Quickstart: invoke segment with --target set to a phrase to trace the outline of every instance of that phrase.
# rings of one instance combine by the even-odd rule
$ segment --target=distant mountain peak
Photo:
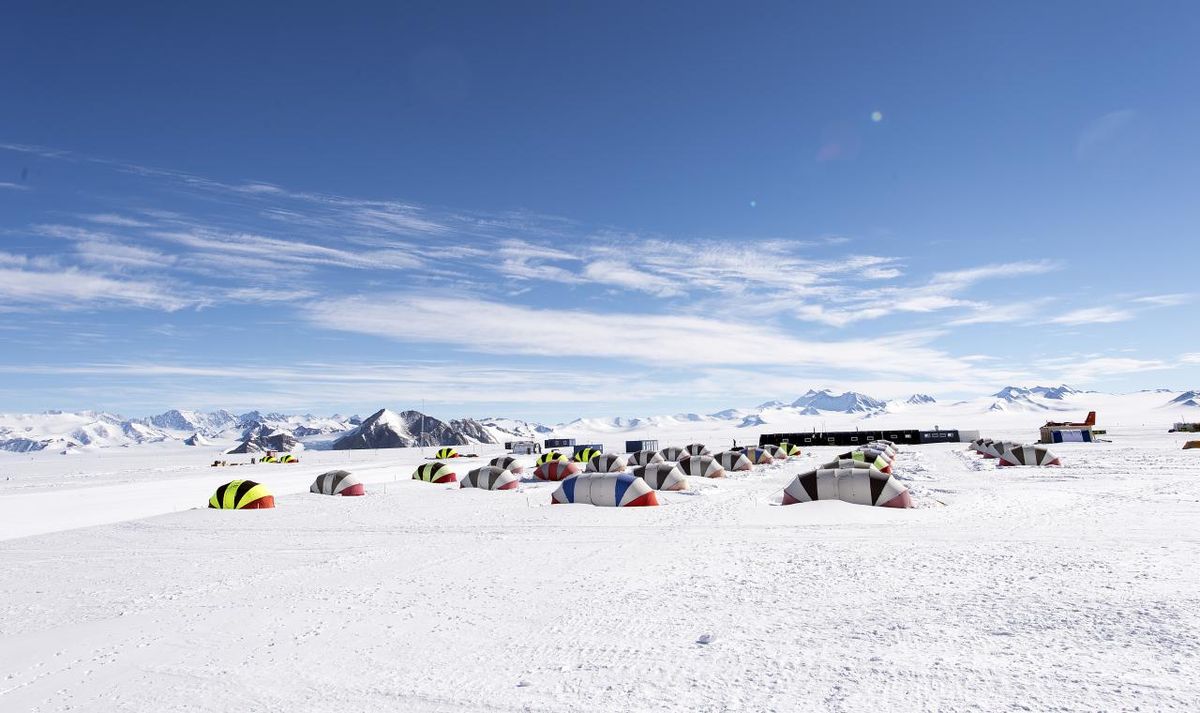
[[[908,398],[905,403],[914,405],[931,404],[936,403],[936,399],[930,395],[924,394],[914,394]]]

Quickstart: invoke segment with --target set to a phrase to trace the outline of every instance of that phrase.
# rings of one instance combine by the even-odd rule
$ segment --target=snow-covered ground
[[[840,449],[816,447],[797,460],[718,481],[692,481],[692,492],[663,494],[664,507],[629,510],[549,505],[553,484],[523,483],[519,491],[485,492],[411,481],[421,451],[305,451],[299,464],[210,468],[224,444],[193,448],[167,443],[63,454],[0,454],[0,711],[326,711],[1199,710],[1200,660],[1200,451],[1181,451],[1185,436],[1155,425],[1109,426],[1112,443],[1055,445],[1067,465],[1052,469],[998,469],[955,445],[903,447],[896,469],[922,507],[899,511],[829,502],[779,507],[780,490],[795,473],[826,460]],[[275,510],[234,512],[203,509],[209,494],[224,480],[246,477],[267,483],[278,496]],[[313,476],[334,466],[351,470],[368,482],[368,497],[343,499],[307,494]],[[725,432],[677,429],[651,433],[667,446],[700,437],[714,445],[754,439],[727,424]],[[1008,430],[983,428],[986,436],[1029,438],[1042,415],[1026,414]],[[620,437],[587,434],[615,448]],[[487,457],[499,447],[471,447]]]

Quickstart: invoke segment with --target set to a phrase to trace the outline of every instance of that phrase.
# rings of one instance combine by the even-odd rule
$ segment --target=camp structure
[[[719,453],[714,457],[720,465],[727,471],[748,471],[752,469],[754,463],[743,452],[730,450]]]
[[[675,462],[677,461],[686,454],[683,448],[673,446],[669,446],[662,449],[659,453],[664,461]]]
[[[266,455],[257,459],[257,463],[278,463],[279,459],[272,455]]]
[[[655,451],[659,450],[659,441],[650,439],[643,439],[639,440],[625,440],[625,452],[630,453],[646,450]]]
[[[582,469],[579,463],[565,459],[563,460],[552,460],[537,466],[534,472],[534,477],[539,480],[546,481],[560,481],[568,477],[581,473]]]
[[[649,487],[655,490],[686,490],[688,486],[685,474],[679,467],[673,464],[662,462],[636,467],[632,472],[633,475],[644,480]]]
[[[513,441],[505,444],[505,449],[516,455],[533,455],[541,450],[540,446],[534,441]]]
[[[655,506],[659,504],[655,493],[645,480],[628,473],[586,473],[565,478],[552,495],[552,504],[575,503],[606,507],[622,507]]]
[[[295,464],[300,462],[298,458],[290,454],[283,454],[277,458],[276,462],[283,463]]]
[[[1009,445],[999,458],[999,466],[1054,466],[1061,465],[1060,459],[1044,447],[1037,445]]]
[[[577,462],[587,464],[595,455],[601,455],[602,453],[601,449],[585,448],[576,452],[573,459]]]
[[[866,444],[865,449],[869,449],[881,451],[883,453],[890,459],[894,459],[898,454],[897,448],[893,445],[884,441],[873,441]]]
[[[250,480],[233,480],[219,487],[210,498],[208,507],[215,509],[263,509],[275,507],[274,497],[269,491],[266,486]]]
[[[858,460],[837,458],[820,466],[821,469],[847,469],[852,468],[867,469],[874,468],[874,465]]]
[[[457,481],[457,475],[449,465],[441,462],[435,462],[420,465],[414,472],[412,478],[418,480],[434,483],[451,483]]]
[[[517,476],[507,469],[497,466],[490,465],[470,470],[465,478],[461,482],[460,488],[476,488],[488,490],[512,490],[517,488],[518,482]]]
[[[366,495],[363,483],[349,472],[344,470],[334,470],[319,475],[310,487],[310,492],[325,495],[358,496]]]
[[[854,504],[899,508],[913,508],[909,491],[893,477],[873,468],[850,468],[846,469],[816,469],[796,476],[785,489],[782,504],[787,505],[824,500],[839,500]]]
[[[460,457],[460,455],[455,448],[448,447],[442,447],[435,453],[435,457],[439,459],[447,459]]]
[[[624,460],[615,454],[610,454],[600,453],[593,456],[587,463],[585,472],[612,473],[625,471],[626,464]]]
[[[694,477],[717,478],[725,477],[725,468],[713,457],[709,455],[688,455],[679,460],[677,466],[685,475]]]
[[[795,457],[802,454],[802,450],[800,446],[795,444],[789,443],[785,441],[779,446],[786,451],[789,457]]]
[[[684,450],[688,455],[697,456],[708,456],[712,454],[710,450],[703,444],[699,443],[692,443],[684,446]]]
[[[1047,444],[1069,442],[1093,442],[1093,435],[1096,424],[1096,411],[1088,412],[1086,419],[1081,422],[1048,422],[1040,428],[1040,443]]]
[[[630,466],[642,466],[654,463],[661,463],[665,461],[659,452],[655,450],[641,450],[629,454],[627,461]]]
[[[487,465],[498,467],[504,470],[507,470],[516,475],[521,475],[524,471],[524,467],[514,458],[510,456],[501,456],[492,459]]]
[[[769,464],[774,462],[774,458],[765,449],[757,447],[747,447],[744,452],[745,457],[749,459],[755,465]]]
[[[551,461],[562,460],[569,460],[569,457],[558,451],[550,450],[552,451],[547,451],[538,456],[536,460],[536,465],[541,465]]]
[[[1200,449],[1200,440],[1193,440],[1185,443],[1182,449]]]

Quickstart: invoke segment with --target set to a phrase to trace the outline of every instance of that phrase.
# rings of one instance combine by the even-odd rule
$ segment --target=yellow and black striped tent
[[[434,483],[448,483],[457,481],[457,476],[453,469],[447,464],[439,462],[420,465],[413,473],[413,479]]]
[[[453,448],[445,447],[440,449],[435,453],[435,457],[441,459],[455,458],[459,457],[459,453]]]
[[[248,480],[234,480],[219,487],[209,501],[209,508],[222,509],[251,509],[274,508],[274,497],[264,485]]]
[[[569,460],[567,456],[555,450],[551,450],[544,453],[537,458],[536,463],[539,466],[552,461],[565,461]]]
[[[299,459],[294,456],[290,454],[285,454],[278,457],[277,462],[282,463],[298,463]]]
[[[276,463],[280,462],[278,458],[274,456],[261,456],[258,461],[260,463]]]
[[[599,449],[584,448],[574,455],[574,459],[576,462],[587,463],[594,457],[603,453]]]

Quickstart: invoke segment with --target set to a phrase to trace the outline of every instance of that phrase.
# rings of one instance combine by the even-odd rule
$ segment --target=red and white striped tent
[[[570,476],[580,474],[582,470],[579,463],[567,460],[553,460],[542,464],[537,467],[534,472],[534,477],[539,480],[548,481],[560,481]]]
[[[819,469],[797,475],[785,489],[782,504],[787,505],[823,500],[842,500],[848,503],[897,508],[909,508],[913,506],[908,490],[893,477],[872,468],[848,468],[844,469]]]

